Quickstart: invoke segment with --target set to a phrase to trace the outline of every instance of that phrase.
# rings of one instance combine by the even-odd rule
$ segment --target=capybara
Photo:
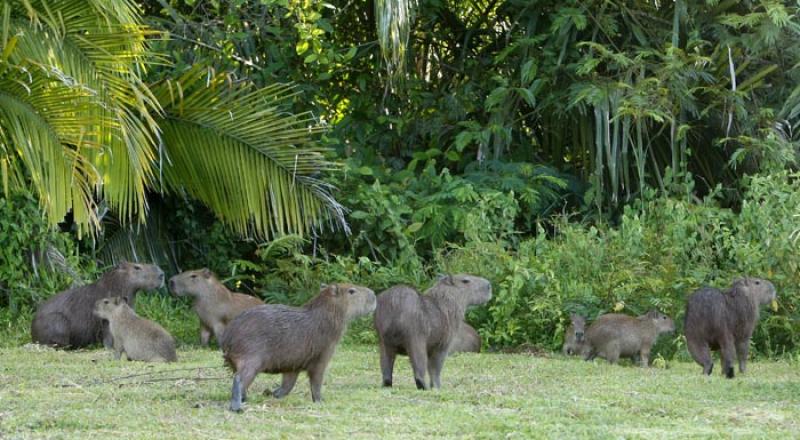
[[[464,321],[456,334],[449,351],[450,353],[463,352],[470,352],[479,353],[481,348],[481,338],[477,331],[471,326]]]
[[[654,309],[639,317],[634,317],[622,314],[606,314],[601,316],[588,327],[585,337],[588,348],[585,355],[586,360],[590,360],[597,356],[604,358],[610,363],[616,363],[620,357],[626,357],[634,359],[638,356],[642,367],[648,367],[650,351],[658,336],[662,333],[675,331],[675,327],[672,319]]]
[[[184,296],[188,295],[194,298],[193,308],[200,320],[200,341],[202,346],[208,346],[212,332],[219,345],[225,329],[229,322],[245,310],[264,304],[262,300],[252,296],[229,291],[208,268],[204,268],[200,270],[187,271],[172,277],[169,281],[169,289],[175,296]]]
[[[258,373],[282,374],[282,385],[271,393],[276,398],[284,397],[292,390],[300,372],[306,371],[310,381],[312,400],[318,403],[321,399],[321,386],[326,368],[349,321],[358,316],[374,312],[376,301],[374,292],[368,288],[349,284],[334,284],[324,287],[318,295],[299,308],[282,305],[264,305],[248,309],[229,323],[222,339],[222,346],[225,362],[234,372],[230,410],[239,411],[246,396],[247,390]]]
[[[720,350],[723,372],[729,378],[734,378],[734,354],[738,359],[740,372],[744,373],[749,350],[749,345],[752,334],[759,317],[759,307],[776,299],[776,291],[774,285],[769,281],[756,278],[743,278],[735,281],[731,289],[723,292],[718,289],[706,287],[696,291],[688,298],[684,324],[687,347],[694,360],[703,367],[703,373],[710,375],[713,368],[713,362],[710,350]]]
[[[107,348],[112,344],[110,334],[107,330],[107,323],[93,315],[94,306],[98,299],[116,296],[124,297],[132,308],[137,291],[160,288],[164,282],[164,272],[156,265],[123,262],[105,273],[94,283],[61,292],[39,306],[34,317],[31,328],[32,340],[37,343],[67,348],[81,348],[102,341]]]
[[[166,330],[156,323],[138,316],[128,304],[124,296],[97,300],[94,310],[94,316],[108,321],[110,332],[112,336],[114,354],[116,359],[120,359],[123,352],[129,360],[153,362],[172,362],[177,361],[174,339]]]
[[[379,295],[374,321],[380,344],[380,361],[384,386],[391,387],[395,359],[398,354],[409,356],[417,389],[440,388],[440,374],[451,344],[463,322],[465,311],[468,306],[486,303],[492,298],[491,282],[483,278],[464,274],[443,277],[421,296],[415,288],[404,286],[394,286]],[[430,384],[425,383],[426,371],[430,379]]]
[[[565,333],[562,351],[563,355],[580,355],[584,353],[586,346],[584,335],[585,335],[586,321],[585,317],[575,314],[571,314],[570,317],[571,323],[568,327]]]

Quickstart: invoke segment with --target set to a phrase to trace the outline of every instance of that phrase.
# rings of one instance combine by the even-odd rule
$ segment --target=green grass
[[[344,346],[336,353],[325,381],[322,404],[312,404],[307,379],[303,376],[290,396],[278,401],[261,393],[278,385],[279,376],[261,375],[254,382],[244,414],[234,414],[227,411],[231,373],[221,367],[221,356],[217,351],[183,347],[178,364],[150,364],[113,360],[110,352],[99,350],[66,352],[30,346],[0,349],[0,438],[34,437],[81,438],[113,435],[125,438],[372,438],[381,437],[420,438],[424,436],[492,438],[581,437],[759,437],[796,436],[800,429],[800,371],[795,361],[752,362],[750,372],[733,380],[701,376],[698,365],[672,361],[667,368],[642,369],[631,366],[611,366],[602,361],[591,363],[559,357],[546,358],[520,354],[462,354],[451,357],[445,365],[442,390],[422,392],[415,389],[406,357],[398,360],[394,389],[381,389],[377,350],[370,346]]]

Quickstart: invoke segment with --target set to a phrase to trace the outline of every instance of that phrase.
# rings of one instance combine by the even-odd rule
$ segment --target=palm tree
[[[37,195],[50,223],[56,225],[71,213],[80,235],[98,232],[106,206],[125,222],[146,221],[148,192],[184,194],[202,201],[222,220],[241,233],[265,237],[293,233],[303,235],[327,221],[345,225],[341,208],[319,176],[335,167],[312,142],[323,129],[309,114],[290,114],[283,110],[296,93],[292,85],[275,85],[260,90],[198,66],[148,86],[144,77],[153,62],[164,62],[150,47],[147,39],[157,34],[144,26],[132,0],[8,0],[0,8],[0,172],[4,194],[17,189],[28,189]]]

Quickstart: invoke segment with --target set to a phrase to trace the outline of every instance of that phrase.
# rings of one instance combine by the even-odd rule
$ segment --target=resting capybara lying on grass
[[[738,357],[740,372],[745,372],[750,340],[759,316],[759,307],[776,299],[776,290],[771,282],[756,278],[744,278],[734,282],[732,288],[724,292],[714,288],[702,288],[693,293],[687,302],[684,328],[688,349],[695,361],[703,367],[703,373],[710,375],[714,366],[710,350],[720,350],[723,372],[729,378],[734,378],[734,370],[733,366],[734,356]]]
[[[481,348],[481,338],[477,331],[471,326],[465,322],[463,322],[452,343],[450,349],[450,353],[463,352],[470,352],[479,353]]]
[[[590,360],[597,356],[603,357],[610,363],[616,363],[620,357],[635,358],[638,354],[642,367],[648,367],[650,351],[658,336],[662,333],[675,331],[675,327],[672,319],[657,311],[652,310],[646,314],[638,317],[619,314],[606,314],[601,316],[589,326],[585,336],[588,347],[585,358]]]
[[[99,299],[117,296],[124,297],[132,308],[137,291],[160,288],[164,282],[164,274],[158,266],[153,265],[124,262],[103,274],[96,282],[83,286],[63,291],[39,306],[34,317],[31,328],[33,342],[42,344],[68,348],[81,348],[102,341],[106,347],[111,347],[111,338],[102,320],[92,315],[95,304]]]
[[[487,279],[464,274],[443,277],[422,296],[413,288],[406,286],[398,286],[390,288],[378,296],[378,303],[375,314],[375,326],[379,339],[381,354],[381,366],[384,386],[392,386],[393,365],[397,354],[409,355],[417,388],[440,387],[440,374],[451,345],[463,322],[466,307],[485,303],[492,298],[491,285]],[[426,371],[430,377],[430,386],[425,383]]]
[[[208,346],[212,332],[219,345],[227,324],[245,310],[264,304],[262,300],[255,297],[230,291],[223,285],[209,269],[205,268],[200,270],[187,271],[172,277],[169,281],[169,289],[175,296],[184,296],[188,295],[194,298],[193,309],[198,315],[200,322],[200,341],[202,346]]]
[[[307,371],[310,380],[312,400],[318,403],[321,399],[321,386],[326,368],[349,321],[358,316],[370,313],[375,309],[376,299],[373,291],[367,288],[348,284],[334,284],[323,288],[317,296],[300,308],[281,305],[265,305],[249,309],[238,316],[229,324],[222,339],[222,346],[225,362],[235,372],[233,384],[230,409],[235,412],[240,410],[250,384],[258,373],[283,374],[282,385],[272,393],[274,397],[280,398],[288,394],[294,386],[300,372]]]
[[[124,297],[102,298],[95,303],[94,315],[109,322],[109,330],[113,339],[113,348],[116,359],[120,359],[123,352],[129,360],[133,360],[153,362],[172,362],[177,361],[174,339],[166,330],[156,323],[140,317],[128,305]]]

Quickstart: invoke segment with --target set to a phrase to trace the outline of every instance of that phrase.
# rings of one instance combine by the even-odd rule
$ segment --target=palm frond
[[[381,48],[387,71],[390,80],[401,77],[405,70],[405,62],[411,25],[414,20],[415,9],[417,5],[417,0],[375,0],[375,13],[377,24],[378,41]]]

